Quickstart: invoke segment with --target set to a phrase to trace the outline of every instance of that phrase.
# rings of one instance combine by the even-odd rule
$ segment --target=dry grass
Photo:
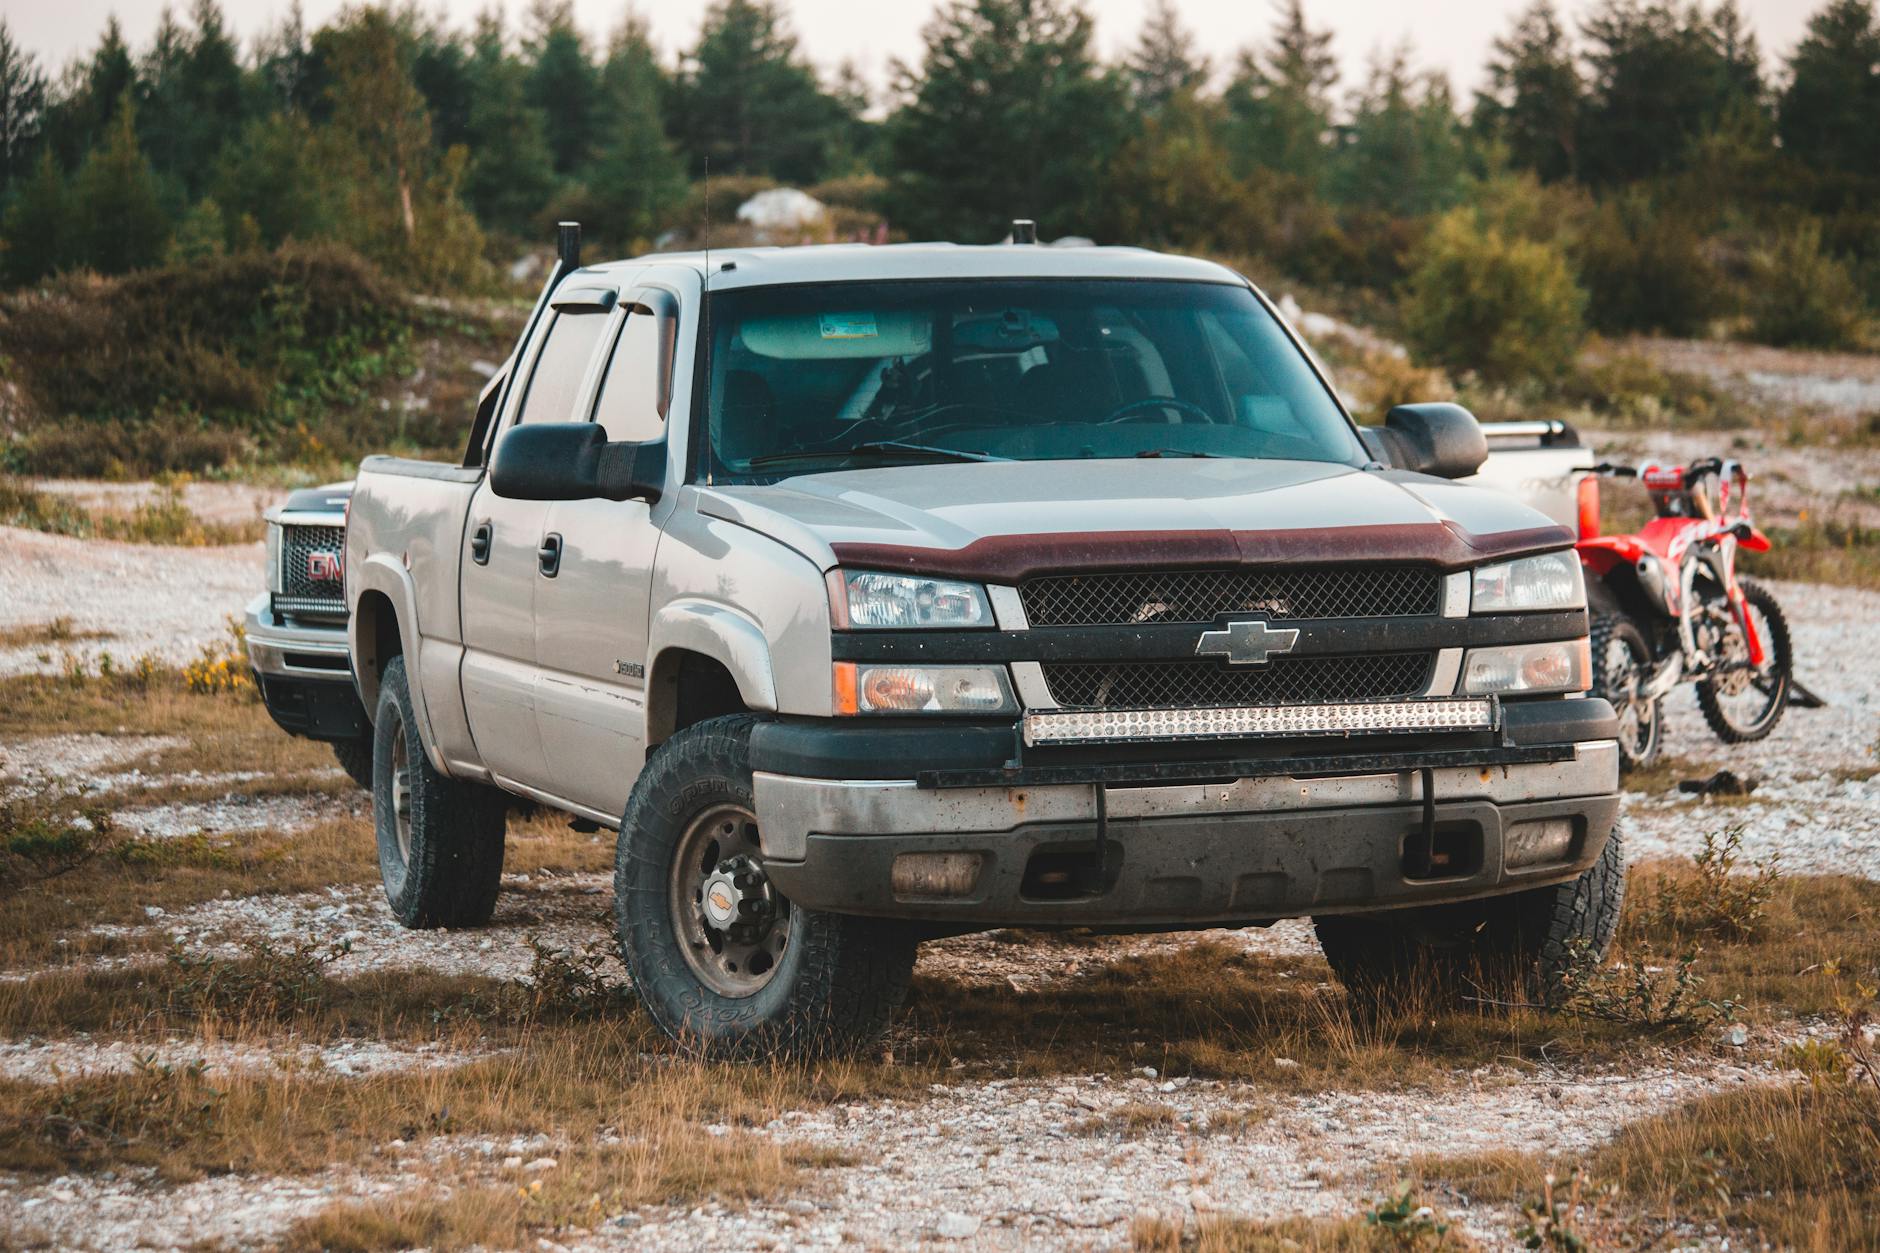
[[[1360,1216],[1343,1219],[1295,1219],[1264,1221],[1235,1218],[1206,1218],[1193,1225],[1165,1218],[1136,1220],[1131,1229],[1132,1246],[1140,1253],[1363,1253],[1389,1253],[1406,1250],[1471,1250],[1478,1246],[1451,1228],[1445,1235],[1405,1235]]]
[[[0,649],[28,648],[58,645],[63,646],[74,643],[111,638],[108,633],[78,629],[69,617],[60,617],[44,623],[32,623],[0,628]]]
[[[89,510],[54,493],[41,492],[21,480],[0,476],[0,524],[81,538],[97,538],[135,543],[180,546],[218,546],[256,542],[264,537],[265,525],[259,517],[237,524],[200,518],[186,505],[181,491],[182,479],[163,479],[156,497],[129,510]]]
[[[1646,1246],[1691,1226],[1752,1232],[1769,1245],[1782,1248],[1828,1250],[1880,1247],[1880,1092],[1845,1082],[1802,1082],[1753,1086],[1700,1099],[1624,1128],[1613,1141],[1578,1159],[1511,1152],[1456,1158],[1426,1158],[1411,1163],[1410,1174],[1423,1185],[1471,1204],[1525,1205],[1536,1199],[1548,1174],[1562,1180],[1582,1166],[1591,1182],[1584,1222],[1608,1234],[1598,1247],[1621,1241]]]

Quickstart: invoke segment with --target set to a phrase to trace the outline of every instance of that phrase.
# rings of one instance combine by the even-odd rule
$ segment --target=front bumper
[[[767,870],[782,893],[801,906],[830,912],[910,918],[969,927],[1211,925],[1448,902],[1501,894],[1572,879],[1596,862],[1618,817],[1617,749],[1609,738],[1389,757],[1352,756],[1336,774],[1318,759],[1295,775],[1268,764],[1256,776],[1168,782],[1109,782],[1130,774],[1109,766],[1085,779],[1061,770],[1017,770],[1024,783],[939,787],[929,778],[842,779],[770,771],[760,753],[754,791]],[[967,854],[978,864],[967,891],[941,897],[896,884],[896,859],[908,854]],[[1508,832],[1518,824],[1564,819],[1572,836],[1554,859],[1516,868],[1508,864]]]
[[[268,594],[263,593],[248,604],[244,617],[244,638],[249,661],[268,711],[278,725],[289,733],[321,740],[342,740],[365,734],[370,728],[353,684],[346,626],[342,623],[311,623],[286,620],[273,612]]]

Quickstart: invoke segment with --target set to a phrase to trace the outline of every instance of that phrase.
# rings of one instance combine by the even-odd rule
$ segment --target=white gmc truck
[[[1336,973],[1358,992],[1504,962],[1543,992],[1611,937],[1623,884],[1612,708],[1589,696],[1585,592],[1570,529],[1499,494],[1460,484],[1487,454],[1475,420],[1454,405],[1400,406],[1377,428],[1358,427],[1263,295],[1237,273],[1196,260],[1120,248],[842,246],[665,255],[582,268],[577,228],[564,227],[561,259],[510,361],[483,395],[461,465],[369,458],[353,492],[343,563],[353,677],[372,724],[379,862],[392,911],[409,927],[476,925],[491,916],[501,872],[507,792],[619,831],[614,907],[620,951],[651,1018],[688,1048],[724,1057],[855,1049],[883,1030],[924,938],[995,927],[1202,928],[1311,916]]]

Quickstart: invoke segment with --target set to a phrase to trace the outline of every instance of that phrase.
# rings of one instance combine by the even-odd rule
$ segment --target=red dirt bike
[[[1579,485],[1580,554],[1587,577],[1591,629],[1592,691],[1610,701],[1619,715],[1621,767],[1632,770],[1653,763],[1662,748],[1664,699],[1679,682],[1694,681],[1705,720],[1726,744],[1763,739],[1779,724],[1794,686],[1790,633],[1784,613],[1769,590],[1736,574],[1737,550],[1768,551],[1771,541],[1751,522],[1747,501],[1748,475],[1737,461],[1711,458],[1685,465],[1595,466]],[[1656,514],[1635,536],[1599,534],[1599,476],[1639,479],[1649,492]]]

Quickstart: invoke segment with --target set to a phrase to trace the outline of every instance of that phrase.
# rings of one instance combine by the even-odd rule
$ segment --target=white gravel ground
[[[182,1068],[201,1063],[212,1084],[216,1076],[233,1072],[287,1071],[347,1077],[455,1067],[494,1053],[448,1049],[436,1042],[410,1046],[375,1040],[346,1040],[317,1044],[287,1040],[253,1043],[189,1040],[153,1042],[113,1040],[28,1040],[0,1041],[0,1078],[48,1083],[90,1075],[129,1073],[148,1065]]]
[[[1459,1071],[1451,1088],[1275,1098],[1230,1085],[1117,1076],[944,1085],[920,1101],[797,1110],[762,1131],[788,1143],[821,1143],[851,1152],[860,1164],[814,1173],[810,1192],[779,1205],[629,1213],[565,1240],[572,1245],[673,1249],[966,1243],[986,1247],[1123,1247],[1134,1217],[1351,1215],[1382,1192],[1371,1179],[1420,1152],[1585,1148],[1626,1123],[1693,1096],[1771,1077],[1700,1049],[1641,1073]],[[1627,801],[1635,856],[1690,851],[1701,831],[1742,822],[1752,857],[1778,851],[1789,867],[1880,875],[1880,785],[1869,779],[1880,716],[1880,595],[1781,584],[1794,626],[1800,673],[1831,707],[1793,713],[1762,745],[1722,746],[1705,729],[1687,690],[1674,696],[1668,748],[1702,773],[1723,765],[1762,780],[1753,797],[1727,804],[1637,793]],[[520,979],[530,967],[529,937],[572,951],[606,940],[610,889],[605,875],[509,876],[493,927],[473,932],[405,932],[392,923],[376,888],[217,901],[168,915],[156,910],[141,929],[200,951],[235,952],[244,938],[350,940],[336,973],[401,966]],[[400,1160],[389,1156],[384,1169],[291,1180],[229,1176],[173,1187],[145,1175],[0,1181],[0,1240],[41,1230],[56,1247],[163,1247],[205,1240],[258,1248],[296,1219],[338,1200],[399,1193]],[[61,736],[0,746],[0,785],[80,794],[175,781],[152,764],[175,743],[152,737]],[[1137,937],[1111,946],[1013,942],[994,935],[928,945],[924,973],[1026,991],[1132,953],[1191,943],[1190,937]],[[191,652],[202,612],[201,589],[167,578],[145,585],[143,601],[111,592],[109,563],[78,572],[89,592],[28,583],[34,604],[22,611],[6,558],[23,533],[0,531],[0,620],[45,621],[90,598],[135,603],[150,639]],[[363,795],[312,796],[276,813],[274,800],[231,799],[226,807],[170,805],[122,814],[124,821],[155,834],[244,831],[363,811]],[[229,1070],[254,1063],[374,1069],[464,1060],[358,1041],[359,1054],[286,1040],[267,1048],[174,1041],[162,1047],[163,1061],[202,1056]],[[43,1080],[59,1071],[123,1069],[135,1054],[108,1040],[0,1042],[0,1075]],[[1105,1108],[1135,1099],[1169,1103],[1181,1124],[1136,1137],[1073,1134],[1071,1124]],[[162,550],[163,564],[203,559],[206,581],[219,561],[234,606],[258,581],[257,552]],[[1295,955],[1313,950],[1308,926],[1213,934],[1260,952]],[[1510,1215],[1466,1208],[1455,1217],[1492,1248],[1507,1243]],[[1257,1099],[1267,1120],[1239,1131],[1217,1129]],[[461,1152],[438,1140],[425,1153]]]
[[[247,601],[264,587],[262,543],[215,548],[161,547],[65,537],[0,526],[0,627],[40,626],[64,617],[80,632],[102,632],[106,638],[61,645],[36,645],[0,650],[0,675],[60,671],[66,650],[89,657],[108,650],[122,664],[147,653],[177,665],[197,657],[205,645],[228,642],[227,618],[239,618]]]

